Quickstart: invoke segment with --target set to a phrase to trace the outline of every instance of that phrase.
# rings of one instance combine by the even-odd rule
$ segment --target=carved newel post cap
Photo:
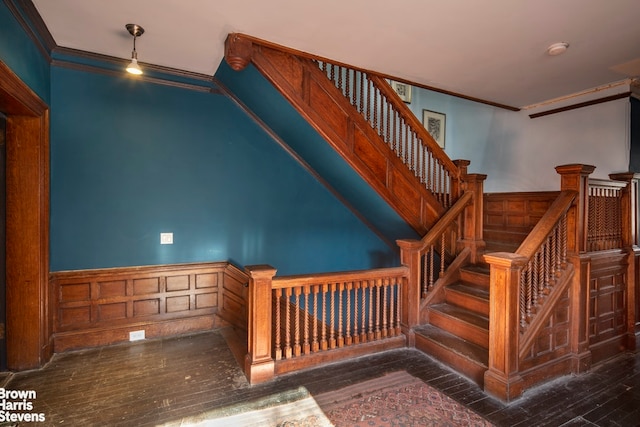
[[[225,60],[232,69],[236,71],[240,71],[247,67],[247,66],[251,61],[252,51],[253,49],[252,42],[248,39],[238,34],[229,34],[225,42]]]

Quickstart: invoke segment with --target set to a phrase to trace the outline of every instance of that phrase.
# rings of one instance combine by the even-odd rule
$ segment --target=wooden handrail
[[[533,257],[560,219],[568,210],[577,195],[576,191],[567,191],[560,192],[560,194],[546,212],[522,243],[516,251],[517,254],[522,256],[529,260]]]
[[[366,270],[357,270],[341,272],[335,272],[306,275],[300,275],[278,276],[273,278],[272,285],[272,289],[281,289],[299,286],[322,283],[345,282],[350,282],[364,280],[374,280],[381,277],[405,277],[408,273],[408,268],[404,266]]]
[[[460,215],[469,204],[473,202],[474,193],[470,192],[465,192],[456,202],[428,232],[421,240],[421,244],[417,250],[423,251],[431,245],[435,243],[445,233],[447,229],[453,225]]]

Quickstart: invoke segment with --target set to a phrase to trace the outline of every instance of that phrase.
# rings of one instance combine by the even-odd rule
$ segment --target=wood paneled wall
[[[590,252],[591,261],[590,276],[589,275],[588,314],[589,318],[588,329],[590,347],[594,364],[595,363],[605,360],[619,353],[621,349],[626,348],[626,343],[628,326],[627,321],[627,304],[633,304],[633,301],[628,301],[627,292],[627,261],[628,255],[622,250]]]
[[[227,262],[201,263],[70,271],[52,273],[50,278],[51,300],[53,304],[54,350],[58,352],[74,348],[98,346],[129,340],[129,331],[145,330],[146,338],[162,337],[182,333],[206,330],[225,324],[220,315],[241,327],[244,316],[238,312],[245,305],[241,302],[243,285],[247,280],[244,273]]]
[[[514,251],[519,246],[557,197],[560,192],[523,192],[519,193],[489,193],[484,195],[484,208],[483,212],[484,230],[484,237],[487,242],[500,242],[512,244]]]

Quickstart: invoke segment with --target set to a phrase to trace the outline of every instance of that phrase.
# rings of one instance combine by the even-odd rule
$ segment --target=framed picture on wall
[[[406,103],[411,103],[411,93],[412,95],[411,89],[412,89],[411,85],[391,80],[390,83],[395,92],[399,95],[400,99]]]
[[[426,129],[431,135],[438,144],[444,149],[445,147],[446,116],[445,114],[423,109],[423,125]]]

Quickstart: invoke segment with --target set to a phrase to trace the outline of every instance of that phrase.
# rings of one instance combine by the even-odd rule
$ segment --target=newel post
[[[415,336],[413,330],[414,327],[419,325],[420,302],[421,294],[420,278],[421,276],[421,258],[420,249],[423,242],[416,240],[398,240],[397,242],[401,251],[401,264],[409,268],[409,276],[407,282],[407,286],[403,288],[401,299],[401,303],[402,311],[400,317],[403,333],[407,336],[410,346],[415,345]]]
[[[465,178],[465,192],[469,191],[474,193],[473,203],[465,208],[464,215],[462,238],[462,245],[471,248],[471,263],[477,263],[481,261],[481,256],[486,246],[483,237],[483,211],[484,207],[483,194],[483,184],[486,179],[487,175],[479,174],[468,174]]]
[[[557,173],[561,175],[561,190],[577,191],[577,195],[567,213],[567,259],[574,265],[574,274],[571,285],[570,298],[572,302],[570,316],[571,331],[570,338],[570,348],[573,355],[572,360],[572,372],[579,373],[591,368],[591,353],[589,349],[589,338],[588,334],[589,320],[589,279],[591,259],[586,253],[587,245],[588,217],[589,175],[595,170],[595,166],[579,164],[569,164],[556,167]]]
[[[586,251],[588,207],[589,181],[588,183],[589,175],[595,170],[595,166],[579,164],[560,165],[555,168],[557,173],[561,175],[561,191],[570,190],[577,191],[578,194],[567,214],[567,230],[568,234],[567,249],[568,253],[581,253]]]
[[[488,368],[484,376],[484,383],[485,391],[503,400],[508,401],[521,395],[524,387],[523,380],[519,373],[519,346],[520,328],[519,319],[520,313],[519,304],[520,278],[521,272],[527,260],[524,256],[512,253],[499,252],[483,255],[486,262],[490,264],[490,278],[489,359]]]
[[[275,365],[272,356],[272,280],[277,270],[269,265],[256,265],[244,267],[249,276],[248,303],[248,352],[245,358],[245,374],[251,384],[259,383],[272,379],[275,374]]]
[[[622,220],[622,233],[623,247],[628,252],[627,277],[627,343],[627,348],[634,351],[636,347],[635,325],[640,322],[640,282],[639,272],[640,248],[638,244],[638,182],[640,175],[630,172],[626,173],[609,174],[609,178],[613,180],[626,182],[628,184],[622,190],[621,206]]]

